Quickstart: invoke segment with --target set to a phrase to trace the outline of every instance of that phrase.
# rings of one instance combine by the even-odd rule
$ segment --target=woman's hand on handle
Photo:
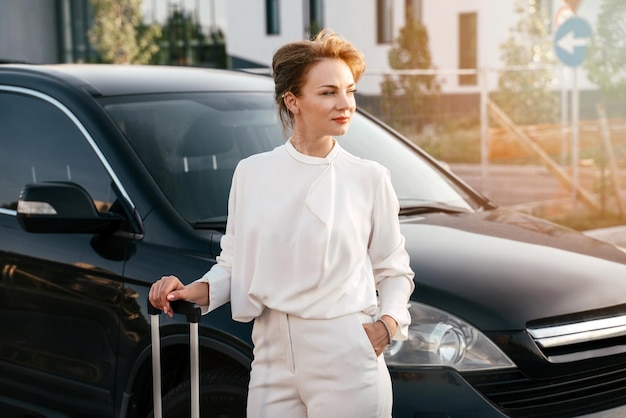
[[[185,300],[190,301],[202,306],[207,306],[209,303],[208,283],[196,282],[190,284],[186,286],[175,276],[164,276],[152,285],[149,294],[149,298],[150,302],[155,308],[160,309],[170,317],[174,316],[169,302],[177,300]]]

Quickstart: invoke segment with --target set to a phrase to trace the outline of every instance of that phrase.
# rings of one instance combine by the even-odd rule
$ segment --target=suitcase
[[[199,374],[199,338],[198,325],[201,315],[201,310],[199,306],[194,303],[183,301],[175,301],[170,304],[175,314],[181,314],[185,316],[190,325],[190,368],[191,390],[191,418],[200,418]],[[152,306],[149,300],[147,301],[148,311],[151,317],[152,368],[153,372],[153,418],[162,418],[161,370],[160,345],[160,333],[159,316],[163,311]]]

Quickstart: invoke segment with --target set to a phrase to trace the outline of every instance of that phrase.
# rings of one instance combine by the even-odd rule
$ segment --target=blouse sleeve
[[[225,234],[220,240],[221,250],[220,254],[216,259],[217,263],[196,282],[205,282],[209,284],[209,306],[201,306],[202,315],[208,313],[216,309],[230,301],[230,297],[234,241],[236,208],[236,186],[237,170],[235,170],[231,186],[228,203],[228,215]]]
[[[406,340],[408,336],[408,328],[411,321],[408,309],[408,303],[414,288],[414,273],[410,267],[409,256],[405,248],[405,239],[401,233],[398,216],[399,210],[399,203],[391,182],[389,172],[385,169],[385,174],[382,176],[375,199],[372,218],[372,229],[369,246],[369,256],[371,260],[380,304],[380,315],[389,315],[397,321],[398,327],[393,339],[398,340]]]

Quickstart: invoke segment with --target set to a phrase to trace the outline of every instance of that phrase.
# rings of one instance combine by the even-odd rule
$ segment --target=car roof
[[[115,96],[119,95],[182,92],[217,91],[273,91],[273,83],[271,78],[241,71],[212,69],[195,67],[185,67],[150,65],[79,64],[26,65],[16,64],[0,64],[0,75],[5,71],[44,76],[60,79],[76,87],[84,89],[94,96]]]

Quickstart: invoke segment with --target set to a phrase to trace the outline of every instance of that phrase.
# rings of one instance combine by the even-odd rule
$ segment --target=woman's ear
[[[291,113],[295,115],[299,113],[298,100],[296,96],[291,92],[286,92],[283,96],[284,103]]]

